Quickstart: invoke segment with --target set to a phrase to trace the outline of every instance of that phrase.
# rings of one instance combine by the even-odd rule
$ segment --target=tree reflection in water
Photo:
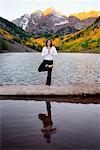
[[[46,101],[46,103],[47,115],[45,114],[40,114],[38,115],[39,119],[43,122],[43,129],[41,129],[42,133],[43,133],[44,137],[45,138],[47,143],[50,143],[51,141],[51,135],[55,133],[56,132],[56,128],[53,128],[52,116],[51,111],[51,105],[49,101]]]

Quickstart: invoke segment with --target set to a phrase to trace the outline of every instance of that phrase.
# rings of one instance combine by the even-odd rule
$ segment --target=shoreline
[[[29,95],[31,96],[27,95],[14,95],[16,96],[12,95],[8,95],[7,97],[7,95],[3,95],[1,96],[0,94],[0,101],[3,100],[18,100],[33,101],[31,100],[38,101],[48,101],[52,102],[65,103],[84,104],[100,104],[100,94],[90,94],[84,95],[85,94],[81,95],[66,95],[68,96],[62,95],[49,96],[45,95],[46,96],[40,95],[42,96],[36,95]]]
[[[59,86],[53,85],[49,86],[43,85],[6,85],[0,86],[0,100],[6,99],[5,100],[9,99],[22,100],[44,100],[42,101],[46,100],[58,102],[63,102],[80,103],[96,103],[94,104],[100,103],[100,83],[94,84],[86,84],[80,83],[82,84],[74,84],[63,86]]]
[[[41,51],[39,50],[33,49],[24,45],[20,45],[22,46],[21,51],[19,51],[20,47],[18,50],[13,50],[13,48],[7,49],[6,50],[2,49],[2,52],[1,50],[0,54],[3,53],[41,53],[42,49]],[[95,49],[91,48],[93,49],[89,49],[78,51],[80,50],[75,49],[77,50],[70,49],[60,50],[59,48],[58,53],[79,53],[88,54],[86,53],[93,54],[100,54],[100,48],[93,48]],[[19,44],[18,42],[17,44]]]
[[[85,51],[79,51],[81,52],[77,51],[60,51],[59,49],[58,53],[71,53],[71,54],[75,53],[78,54],[76,53],[85,54],[100,54],[100,50],[95,52],[96,51],[87,51],[89,50]],[[6,50],[8,51],[2,50],[2,52],[0,52],[0,54],[7,53],[40,53],[42,52],[32,49],[32,51],[25,51],[27,50],[22,51],[18,51]]]

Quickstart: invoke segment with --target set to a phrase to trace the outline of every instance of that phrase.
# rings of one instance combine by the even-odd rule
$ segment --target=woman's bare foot
[[[52,65],[48,65],[49,68],[52,68],[54,66]]]

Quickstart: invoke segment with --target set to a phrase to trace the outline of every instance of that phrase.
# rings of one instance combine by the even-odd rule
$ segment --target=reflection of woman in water
[[[51,107],[50,102],[46,101],[47,113],[49,114],[45,115],[47,114],[39,114],[39,119],[42,120],[43,124],[43,129],[41,129],[42,133],[44,134],[44,138],[48,139],[47,140],[47,143],[50,143],[51,141],[51,136],[54,132],[55,134],[56,128],[51,127],[53,126],[53,124],[51,114]]]
[[[39,72],[46,71],[48,72],[47,77],[46,85],[49,85],[50,87],[51,83],[51,77],[53,65],[53,55],[57,55],[57,51],[55,47],[53,46],[52,45],[52,41],[51,40],[47,40],[46,43],[46,45],[47,46],[43,47],[41,55],[43,57],[43,61],[40,65],[38,69]]]

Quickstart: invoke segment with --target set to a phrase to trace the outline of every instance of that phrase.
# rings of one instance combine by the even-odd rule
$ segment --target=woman
[[[43,59],[43,61],[40,65],[38,69],[39,72],[44,71],[48,71],[46,85],[49,85],[50,87],[51,83],[51,76],[53,65],[53,55],[57,55],[57,51],[55,47],[53,46],[52,45],[52,41],[51,40],[47,40],[46,42],[46,46],[44,47],[43,47],[42,51],[41,56]]]

